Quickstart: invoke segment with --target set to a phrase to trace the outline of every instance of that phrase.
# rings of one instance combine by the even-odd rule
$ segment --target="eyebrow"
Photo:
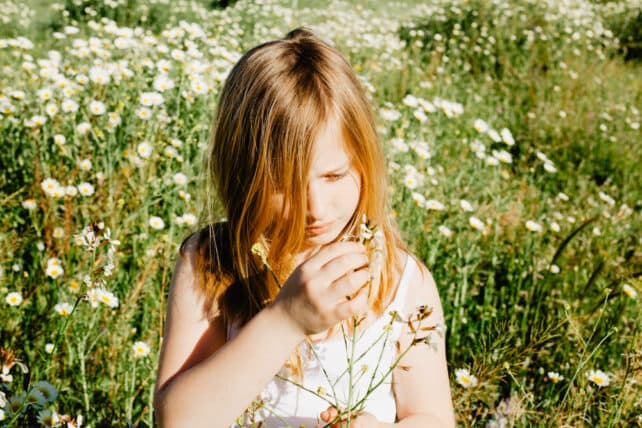
[[[346,161],[340,165],[331,169],[325,171],[321,173],[321,175],[325,175],[337,173],[341,171],[349,169],[351,164],[350,161]]]

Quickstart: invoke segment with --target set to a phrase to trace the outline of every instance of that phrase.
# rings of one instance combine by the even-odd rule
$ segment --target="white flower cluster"
[[[369,273],[371,281],[370,286],[375,286],[379,283],[382,266],[383,266],[385,237],[382,231],[379,227],[369,225],[365,214],[364,214],[360,226],[359,241],[365,245],[368,251],[369,263]]]
[[[118,307],[118,298],[112,293],[105,289],[106,282],[105,278],[110,277],[113,273],[115,266],[115,258],[116,246],[120,245],[120,241],[116,239],[111,239],[111,229],[105,227],[103,222],[93,223],[85,227],[80,234],[73,235],[76,244],[85,248],[86,251],[93,252],[100,246],[107,245],[107,262],[102,268],[104,276],[93,279],[90,275],[84,275],[83,280],[88,290],[85,297],[95,309],[101,303],[113,308]]]

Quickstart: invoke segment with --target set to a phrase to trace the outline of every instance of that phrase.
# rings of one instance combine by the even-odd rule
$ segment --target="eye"
[[[333,174],[328,174],[326,175],[326,179],[329,181],[336,181],[346,176],[348,174],[346,173],[335,173]]]

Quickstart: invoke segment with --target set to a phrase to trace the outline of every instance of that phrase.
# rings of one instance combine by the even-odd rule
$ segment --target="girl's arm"
[[[195,277],[193,269],[194,242],[188,242],[184,255],[178,259],[170,286],[167,322],[160,357],[157,383],[154,400],[157,419],[159,427],[189,426],[228,427],[256,397],[282,366],[295,347],[306,335],[322,331],[366,307],[367,303],[367,287],[350,301],[345,301],[345,295],[353,294],[360,285],[367,280],[367,267],[361,268],[367,260],[363,247],[353,243],[339,243],[330,245],[300,265],[290,277],[273,303],[257,314],[234,338],[225,344],[226,333],[221,322],[215,319],[211,324],[205,319],[203,301],[195,287]]]
[[[226,344],[226,331],[219,317],[209,324],[204,315],[205,311],[202,298],[195,288],[193,266],[194,242],[188,242],[184,255],[178,259],[170,287],[167,312],[167,322],[161,351],[155,399],[155,407],[158,424],[163,427],[183,426],[196,427],[200,426],[217,427],[229,426],[232,422],[256,396],[282,365],[299,341],[304,338],[303,332],[295,326],[278,305],[273,305],[262,311],[244,327],[237,337]]]
[[[393,372],[393,382],[396,401],[398,423],[394,426],[405,427],[455,427],[455,421],[445,351],[445,337],[440,337],[436,332],[430,331],[430,341],[436,345],[436,350],[424,344],[418,344],[412,347],[400,362],[399,366],[409,366],[409,370],[405,371],[397,367]],[[437,323],[444,324],[444,315],[437,288],[431,274],[422,262],[417,260],[419,271],[411,278],[405,308],[406,313],[413,313],[420,304],[432,308],[433,312],[422,322],[422,326],[429,326]],[[407,325],[403,327],[399,341],[401,349],[406,349],[413,337]],[[382,423],[382,427],[390,425]]]

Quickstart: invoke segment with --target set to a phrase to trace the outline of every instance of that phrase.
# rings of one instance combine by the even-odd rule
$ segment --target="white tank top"
[[[372,386],[376,385],[382,378],[396,358],[395,344],[400,335],[403,323],[394,321],[386,341],[383,327],[389,324],[391,318],[389,312],[395,310],[403,314],[409,280],[413,269],[418,269],[412,256],[408,255],[394,299],[379,318],[363,332],[357,331],[357,340],[355,348],[355,363],[353,367],[353,404],[355,396],[362,399],[369,387],[377,361],[381,358]],[[242,424],[232,424],[230,428],[259,426],[258,421],[263,421],[261,427],[272,428],[290,427],[299,428],[303,426],[310,428],[322,427],[327,424],[320,419],[319,414],[329,407],[330,403],[312,393],[275,376],[265,387],[258,397],[264,402],[264,406],[255,412],[254,425],[247,415]],[[339,331],[328,339],[310,344],[304,340],[302,353],[303,386],[309,390],[319,392],[319,387],[334,402],[334,393],[344,406],[348,403],[348,389],[349,381],[346,357],[350,355],[351,341],[347,341],[348,349],[347,353],[342,333]],[[392,373],[390,373],[368,398],[364,410],[376,416],[379,421],[394,423],[396,418],[396,406],[392,388]],[[228,341],[238,333],[238,327],[234,324],[227,328]],[[286,367],[282,367],[278,374],[285,378],[289,377],[290,372]],[[362,358],[356,361],[361,354],[365,354]],[[323,373],[322,366],[327,374]]]

